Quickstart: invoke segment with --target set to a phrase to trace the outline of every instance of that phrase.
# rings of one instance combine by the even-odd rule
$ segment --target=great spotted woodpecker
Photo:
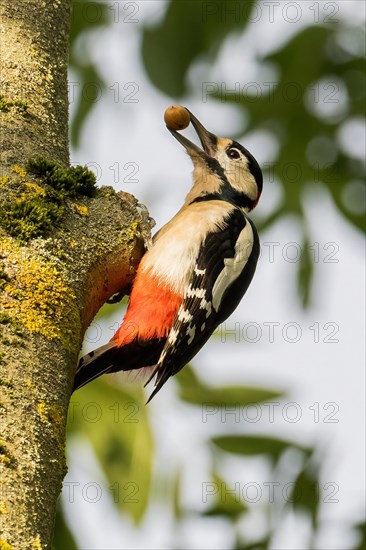
[[[255,271],[260,248],[256,228],[247,215],[256,205],[261,195],[263,181],[261,169],[252,154],[236,141],[218,137],[206,130],[193,114],[188,111],[193,126],[200,140],[202,149],[172,128],[168,128],[172,135],[183,145],[193,162],[193,185],[181,209],[154,237],[152,246],[143,256],[132,288],[128,308],[123,322],[111,341],[80,359],[75,378],[74,391],[102,374],[149,367],[153,369],[148,382],[156,375],[155,386],[149,400],[159,391],[168,378],[182,369],[197,353],[215,330],[235,309],[248,288]]]

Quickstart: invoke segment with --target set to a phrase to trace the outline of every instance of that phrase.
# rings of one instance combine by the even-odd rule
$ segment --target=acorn
[[[190,116],[188,111],[183,107],[179,105],[172,105],[165,110],[164,116],[164,120],[168,128],[172,130],[178,131],[187,128],[190,122]]]

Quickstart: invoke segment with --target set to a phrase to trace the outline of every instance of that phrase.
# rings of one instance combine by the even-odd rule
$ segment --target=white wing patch
[[[195,325],[191,325],[187,328],[187,332],[186,333],[188,337],[189,335],[188,344],[189,345],[192,343],[195,336],[196,331],[196,327]]]
[[[181,306],[178,312],[178,320],[182,322],[186,322],[187,323],[193,319],[193,318],[192,314],[191,314]]]
[[[227,258],[224,260],[225,266],[217,278],[212,290],[212,303],[215,310],[218,311],[225,291],[241,274],[250,256],[253,247],[254,239],[253,231],[250,223],[248,221],[246,225],[239,235],[235,245],[235,254],[233,258]]]
[[[192,289],[190,286],[186,294],[187,299],[188,298],[195,297],[200,299],[204,298],[205,294],[205,289],[195,288]],[[203,275],[205,272],[206,271],[203,271]]]
[[[168,338],[169,343],[174,345],[178,337],[179,331],[174,328],[172,328],[169,333]]]
[[[201,301],[200,305],[200,309],[206,309],[206,319],[209,317],[212,311],[212,306],[211,302],[206,301],[206,300],[204,297]]]

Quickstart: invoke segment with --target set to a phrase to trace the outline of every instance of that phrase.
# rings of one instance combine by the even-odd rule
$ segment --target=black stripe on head
[[[261,194],[263,187],[263,175],[260,167],[257,161],[253,155],[243,146],[234,140],[230,146],[230,147],[234,147],[240,150],[245,156],[248,160],[248,167],[251,173],[255,179],[258,189],[259,195]]]
[[[206,154],[205,162],[208,167],[210,170],[212,172],[219,176],[219,177],[223,182],[227,181],[226,178],[225,173],[222,167],[216,158],[211,157],[207,155]]]
[[[236,206],[248,209],[249,211],[253,209],[257,203],[263,187],[263,177],[261,169],[258,163],[252,154],[247,149],[237,142],[233,141],[230,146],[239,149],[248,160],[248,168],[255,180],[258,190],[258,194],[257,199],[254,200],[250,198],[244,193],[239,191],[231,186],[227,178],[224,170],[217,159],[206,155],[205,161],[209,169],[218,176],[221,181],[219,193],[209,193],[203,194],[195,199],[191,203],[213,200],[221,200],[226,201]]]
[[[224,170],[217,159],[207,156],[205,161],[210,170],[218,176],[221,181],[219,193],[209,193],[203,194],[193,200],[190,204],[197,202],[200,202],[212,200],[219,200],[226,201],[236,206],[251,209],[253,208],[255,201],[251,199],[245,194],[237,190],[230,185],[225,174]],[[244,149],[241,145],[239,149]],[[260,171],[259,165],[258,167]]]

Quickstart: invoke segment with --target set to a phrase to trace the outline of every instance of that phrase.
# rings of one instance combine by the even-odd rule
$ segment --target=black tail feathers
[[[147,367],[157,364],[166,339],[154,339],[147,342],[139,342],[135,340],[118,348],[116,343],[112,341],[91,352],[80,359],[75,376],[73,390],[74,391],[80,388],[103,374],[121,371],[127,371]]]

